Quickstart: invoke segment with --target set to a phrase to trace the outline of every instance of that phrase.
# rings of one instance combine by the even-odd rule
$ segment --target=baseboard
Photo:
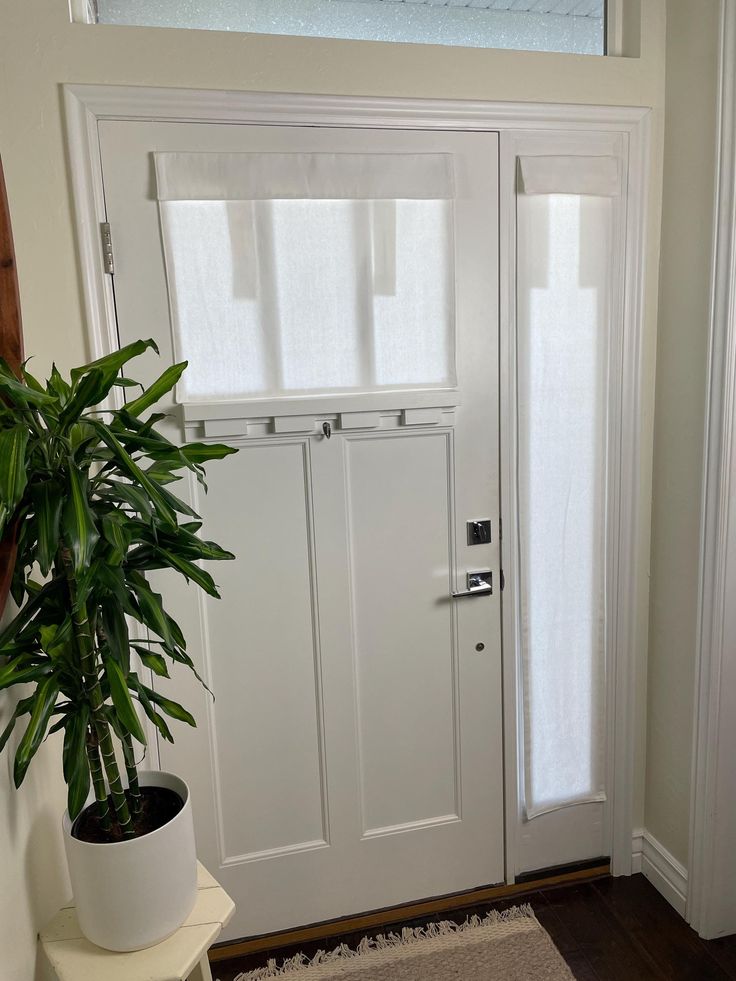
[[[632,840],[632,874],[641,872],[673,907],[680,915],[685,916],[687,897],[687,869],[677,860],[646,830],[639,830],[634,832]]]

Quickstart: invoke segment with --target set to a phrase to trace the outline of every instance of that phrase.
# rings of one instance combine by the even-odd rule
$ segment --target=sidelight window
[[[611,309],[613,214],[620,181],[617,160],[607,157],[549,157],[520,158],[517,206],[518,266],[518,442],[521,636],[524,679],[525,805],[528,819],[569,804],[605,799],[607,431],[608,386]]]

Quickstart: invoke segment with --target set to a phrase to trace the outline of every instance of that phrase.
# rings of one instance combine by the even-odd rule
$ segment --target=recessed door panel
[[[222,589],[223,600],[206,599],[205,642],[212,689],[216,694],[211,710],[218,792],[218,814],[222,837],[222,860],[228,863],[319,842],[326,839],[319,650],[309,483],[309,450],[304,441],[243,447],[227,468],[212,468],[209,494],[198,501],[208,534],[237,554],[235,562],[219,563],[211,569]]]
[[[363,834],[374,835],[443,820],[457,819],[459,808],[458,729],[456,713],[457,653],[451,587],[453,504],[451,497],[451,433],[439,433],[348,439],[346,457],[353,620],[355,652]]]

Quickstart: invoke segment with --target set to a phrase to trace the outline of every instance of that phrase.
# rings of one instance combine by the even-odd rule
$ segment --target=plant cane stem
[[[69,589],[72,611],[72,621],[84,679],[84,686],[90,707],[91,723],[94,728],[113,803],[113,807],[123,835],[127,837],[135,837],[135,832],[120,775],[109,726],[102,712],[104,702],[96,668],[95,650],[85,604],[77,601],[76,583],[71,555],[68,549],[62,548],[62,561]]]
[[[107,791],[99,753],[97,736],[94,727],[90,726],[87,733],[86,750],[90,772],[95,794],[98,816],[103,830],[110,831],[112,826]]]
[[[140,815],[142,802],[137,770],[135,763],[134,750],[131,734],[127,733],[123,739],[123,744],[124,754],[128,784],[128,799],[131,813],[134,819]]]

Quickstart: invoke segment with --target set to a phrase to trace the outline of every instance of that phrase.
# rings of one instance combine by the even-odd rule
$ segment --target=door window
[[[176,355],[191,362],[178,394],[185,402],[299,394],[454,386],[454,316],[453,175],[450,154],[353,154],[155,153],[158,194]]]

